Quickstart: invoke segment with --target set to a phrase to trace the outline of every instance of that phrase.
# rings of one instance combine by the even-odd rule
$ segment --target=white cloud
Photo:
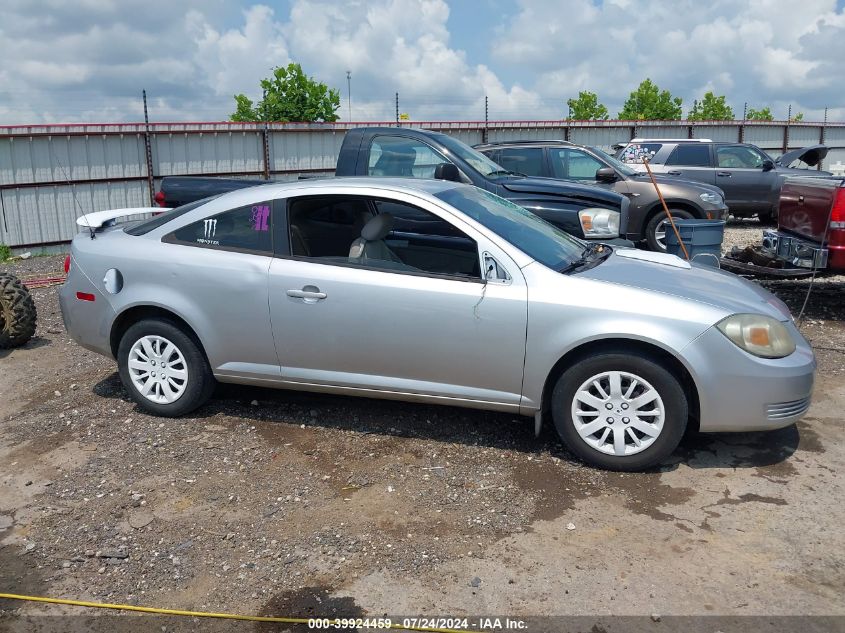
[[[727,95],[737,114],[746,100],[754,107],[769,105],[782,117],[790,103],[808,119],[820,117],[825,105],[832,106],[831,118],[845,116],[841,87],[845,82],[845,14],[836,11],[836,0],[804,0],[799,6],[778,0],[681,0],[668,4],[662,0],[566,0],[523,0],[495,28],[477,32],[471,24],[450,30],[449,6],[445,0],[294,0],[285,11],[246,0],[240,13],[222,0],[83,0],[6,0],[0,30],[0,123],[93,120],[137,120],[141,114],[140,91],[146,87],[154,120],[221,120],[232,111],[235,92],[259,98],[259,82],[274,66],[299,61],[307,73],[342,91],[341,117],[347,118],[346,71],[351,71],[354,120],[393,119],[395,92],[400,93],[400,108],[417,120],[483,118],[485,94],[489,97],[491,118],[558,118],[565,114],[565,100],[583,90],[594,90],[615,115],[630,91],[646,76],[684,100],[686,109],[708,89]],[[490,43],[484,60],[470,59],[460,38],[477,37]]]

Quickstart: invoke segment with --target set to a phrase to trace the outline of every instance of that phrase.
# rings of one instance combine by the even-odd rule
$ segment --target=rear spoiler
[[[107,228],[117,223],[117,219],[126,217],[153,213],[155,214],[165,212],[170,210],[169,208],[155,207],[142,207],[140,208],[127,208],[99,211],[85,214],[76,219],[76,224],[81,228],[92,229],[94,230]]]

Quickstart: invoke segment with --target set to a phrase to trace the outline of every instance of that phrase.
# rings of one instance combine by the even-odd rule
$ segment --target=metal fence
[[[196,123],[116,124],[33,125],[0,127],[0,243],[19,248],[56,245],[69,241],[76,232],[75,219],[84,213],[112,208],[150,206],[161,177],[172,175],[198,175],[293,180],[301,174],[332,173],[346,129],[363,125],[397,125],[393,123],[337,123],[331,124],[202,122]],[[441,122],[402,122],[402,126],[438,130],[470,144],[517,139],[560,139],[610,149],[613,144],[636,136],[672,138],[708,138],[718,141],[754,143],[776,157],[787,150],[821,142],[832,148],[824,164],[845,163],[845,123],[775,122],[598,121],[541,121]]]

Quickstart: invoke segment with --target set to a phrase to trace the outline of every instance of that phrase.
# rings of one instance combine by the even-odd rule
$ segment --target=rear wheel
[[[9,273],[0,273],[0,349],[7,349],[24,345],[34,334],[36,329],[37,315],[36,306],[28,289],[17,277]]]
[[[672,231],[671,225],[665,213],[662,209],[652,217],[646,225],[645,236],[649,250],[661,252],[666,252],[666,235],[668,231]],[[696,216],[686,210],[678,209],[670,209],[671,216],[676,219],[692,219]]]
[[[640,470],[660,463],[674,451],[683,436],[687,423],[688,405],[683,389],[673,375],[654,359],[638,353],[601,353],[584,359],[564,372],[557,381],[552,397],[552,415],[558,434],[570,449],[587,462],[607,469],[625,471]]]
[[[141,408],[160,416],[175,417],[191,412],[206,402],[213,392],[215,381],[198,342],[175,324],[163,319],[142,320],[128,328],[121,339],[118,350],[118,368],[123,385]]]

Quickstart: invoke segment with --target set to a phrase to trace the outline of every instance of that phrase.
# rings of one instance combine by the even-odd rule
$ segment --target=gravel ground
[[[842,498],[845,451],[840,432],[845,393],[841,381],[845,335],[842,277],[817,278],[802,328],[817,350],[820,368],[814,407],[804,423],[775,433],[687,437],[672,464],[654,472],[624,475],[589,469],[567,453],[548,428],[535,441],[531,421],[497,413],[221,385],[212,402],[188,419],[164,420],[141,413],[123,391],[112,361],[81,349],[65,335],[54,287],[33,290],[40,317],[36,337],[22,349],[0,353],[0,588],[22,593],[176,608],[274,615],[515,614],[523,617],[563,614],[845,614],[842,524],[845,510],[831,499]],[[11,270],[26,278],[60,271],[62,256],[16,261]],[[804,299],[808,281],[764,282],[797,313]],[[12,614],[71,613],[73,608],[0,601],[0,609]],[[756,239],[760,225],[744,221],[728,228],[725,247]]]

